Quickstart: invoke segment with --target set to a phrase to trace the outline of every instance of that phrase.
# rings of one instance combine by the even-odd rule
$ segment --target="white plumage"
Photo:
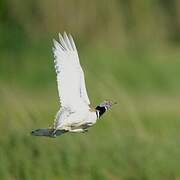
[[[60,129],[73,130],[73,128],[80,126],[87,122],[90,123],[95,123],[97,117],[95,112],[89,111],[90,107],[89,108],[90,102],[87,93],[85,84],[84,75],[83,71],[80,64],[77,50],[75,44],[71,35],[69,35],[69,38],[65,32],[63,37],[60,33],[59,36],[59,43],[54,39],[54,47],[53,49],[55,61],[54,59],[57,78],[58,90],[61,104],[61,108],[56,117],[54,127],[56,129]]]
[[[57,113],[54,122],[54,126],[49,129],[37,129],[32,131],[32,135],[39,136],[44,136],[55,137],[62,134],[66,132],[85,132],[90,127],[95,124],[97,119],[105,112],[111,107],[112,103],[111,101],[105,101],[99,105],[94,109],[90,108],[90,102],[87,93],[85,84],[84,73],[82,69],[80,64],[77,50],[73,39],[71,35],[64,34],[64,35],[59,34],[59,42],[53,39],[54,45],[53,50],[54,56],[54,60],[57,77],[57,83],[58,87],[59,99],[61,106],[60,110]]]
[[[60,100],[62,106],[74,108],[78,108],[78,105],[82,104],[83,101],[87,107],[88,104],[90,104],[88,96],[86,90],[84,78],[84,74],[80,64],[79,61],[78,53],[71,35],[69,35],[69,39],[66,33],[64,33],[64,39],[59,33],[59,38],[60,42],[59,44],[56,40],[52,40],[54,41],[54,47],[53,49],[55,61],[54,59],[57,76],[57,79],[58,89]]]

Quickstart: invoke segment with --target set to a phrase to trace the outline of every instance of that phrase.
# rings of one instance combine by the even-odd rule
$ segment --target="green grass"
[[[105,99],[110,99],[115,100],[119,103],[111,109],[87,134],[68,134],[55,139],[32,137],[29,133],[32,129],[40,127],[47,127],[51,125],[56,112],[59,108],[56,84],[52,58],[51,47],[45,44],[43,47],[33,44],[18,53],[3,52],[1,56],[0,69],[0,95],[1,102],[0,109],[0,179],[11,180],[11,179],[34,180],[78,179],[127,180],[165,180],[180,179],[180,173],[179,169],[180,165],[180,136],[179,132],[180,126],[179,120],[180,114],[180,97],[179,93],[180,87],[179,79],[180,75],[180,63],[179,59],[180,53],[173,51],[139,53],[135,54],[122,53],[117,50],[113,50],[103,46],[79,48],[81,63],[85,72],[89,96],[94,106]]]

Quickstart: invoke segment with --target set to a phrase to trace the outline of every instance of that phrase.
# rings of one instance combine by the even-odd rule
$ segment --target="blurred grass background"
[[[26,2],[18,0],[0,0],[0,163],[0,179],[11,180],[42,180],[70,179],[135,180],[180,180],[180,124],[179,120],[180,114],[180,85],[179,81],[180,71],[180,2],[176,0],[113,0],[109,1],[63,0],[44,1],[26,0]],[[72,33],[79,51],[80,58],[85,74],[89,97],[94,106],[105,99],[111,99],[117,101],[118,105],[114,106],[111,111],[106,114],[101,121],[86,134],[68,134],[58,138],[52,139],[31,137],[29,133],[32,129],[51,125],[55,114],[59,107],[52,51],[52,38],[58,38],[57,33],[65,31]]]

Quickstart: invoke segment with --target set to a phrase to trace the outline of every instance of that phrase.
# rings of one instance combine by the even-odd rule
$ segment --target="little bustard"
[[[84,73],[82,69],[80,64],[77,50],[73,39],[71,35],[67,35],[64,31],[63,37],[60,33],[59,36],[59,42],[53,39],[54,45],[53,50],[55,67],[57,78],[58,91],[60,100],[61,108],[57,113],[55,118],[53,127],[44,129],[37,129],[32,131],[31,134],[37,136],[42,136],[55,137],[68,132],[86,132],[89,127],[93,126],[96,122],[114,103],[107,100],[100,104],[95,108],[90,107],[90,102],[87,93],[85,84]]]

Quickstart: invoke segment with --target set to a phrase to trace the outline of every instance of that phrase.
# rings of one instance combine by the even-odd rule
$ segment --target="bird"
[[[54,45],[53,48],[54,62],[57,80],[57,84],[60,104],[60,108],[55,117],[53,126],[49,128],[36,129],[30,132],[34,136],[39,136],[56,137],[68,132],[79,133],[83,133],[88,131],[88,128],[92,127],[101,117],[106,111],[110,109],[113,104],[117,103],[110,100],[106,100],[101,103],[94,108],[91,106],[89,98],[87,92],[85,82],[84,73],[79,61],[78,52],[75,43],[71,34],[64,33],[62,34],[59,33],[59,41],[53,40]]]

